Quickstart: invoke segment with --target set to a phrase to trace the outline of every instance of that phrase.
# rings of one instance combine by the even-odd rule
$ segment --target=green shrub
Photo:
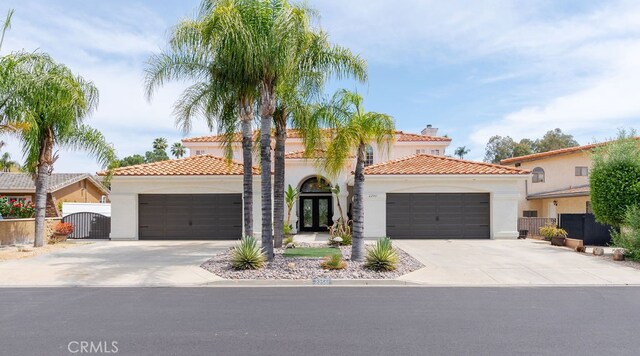
[[[565,239],[568,235],[567,232],[563,229],[551,224],[548,224],[538,230],[540,230],[540,234],[547,240],[551,240],[551,238],[556,237],[565,237]]]
[[[632,260],[640,261],[640,206],[635,205],[628,208],[624,216],[623,227],[618,231],[612,231],[612,242],[614,246],[622,248],[625,250],[625,256]]]
[[[283,226],[283,234],[286,235],[290,235],[292,233],[293,229],[292,225],[286,224],[286,222]]]
[[[351,221],[347,222],[346,224],[342,223],[341,219],[337,219],[339,220],[329,227],[329,234],[330,232],[329,241],[329,245],[335,246],[339,245],[346,246],[350,246],[352,243],[352,236],[351,229],[350,225]],[[339,237],[343,240],[338,243],[332,239]]]
[[[289,244],[294,244],[295,246],[295,243],[293,235],[288,235],[283,241],[283,245],[286,246]]]
[[[347,265],[346,261],[344,261],[342,255],[340,254],[335,254],[327,256],[326,256],[322,262],[321,261],[321,266],[323,269],[332,270],[337,270],[344,269]]]
[[[386,237],[385,238],[378,240],[374,246],[367,248],[367,253],[365,265],[366,268],[376,271],[390,271],[395,270],[398,260],[397,254],[393,248],[392,243],[390,238]]]
[[[621,226],[627,210],[630,206],[637,204],[640,200],[640,141],[634,138],[635,131],[627,132],[621,131],[617,140],[594,149],[593,160],[593,166],[590,173],[590,199],[592,209],[597,221],[617,227]]]
[[[258,247],[256,239],[250,236],[246,236],[235,246],[231,252],[231,264],[234,269],[242,270],[253,269],[257,269],[261,268],[266,260],[266,256],[262,249]]]

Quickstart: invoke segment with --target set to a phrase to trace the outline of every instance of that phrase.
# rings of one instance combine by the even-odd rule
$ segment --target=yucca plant
[[[257,269],[261,268],[264,264],[266,257],[265,253],[257,245],[256,239],[250,236],[246,236],[235,246],[231,252],[231,264],[233,268],[238,270]]]
[[[376,271],[390,271],[395,270],[398,260],[397,254],[393,248],[392,243],[390,238],[386,237],[385,238],[379,239],[374,246],[367,248],[367,253],[365,265],[366,268]]]
[[[335,255],[326,256],[322,262],[321,261],[321,266],[323,269],[332,270],[338,270],[343,269],[347,266],[347,262],[343,260],[343,258],[341,254],[333,254]]]

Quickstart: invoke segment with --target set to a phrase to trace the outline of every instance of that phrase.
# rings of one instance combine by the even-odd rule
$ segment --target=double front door
[[[332,218],[333,214],[332,207],[332,196],[302,196],[300,199],[300,210],[299,215],[300,219],[299,223],[300,231],[328,231],[328,227],[333,224]]]

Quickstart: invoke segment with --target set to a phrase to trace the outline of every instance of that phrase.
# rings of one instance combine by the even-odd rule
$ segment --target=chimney
[[[424,128],[421,132],[422,135],[427,136],[437,136],[438,128],[433,128],[431,124],[428,124],[425,129]]]

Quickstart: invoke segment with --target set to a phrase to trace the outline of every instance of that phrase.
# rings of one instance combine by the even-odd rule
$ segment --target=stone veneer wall
[[[25,244],[32,244],[34,241],[35,223],[35,219],[31,218],[29,219],[10,219],[0,220],[0,245]],[[47,218],[45,221],[45,240],[52,236],[53,232],[53,226],[61,220],[60,218]]]

